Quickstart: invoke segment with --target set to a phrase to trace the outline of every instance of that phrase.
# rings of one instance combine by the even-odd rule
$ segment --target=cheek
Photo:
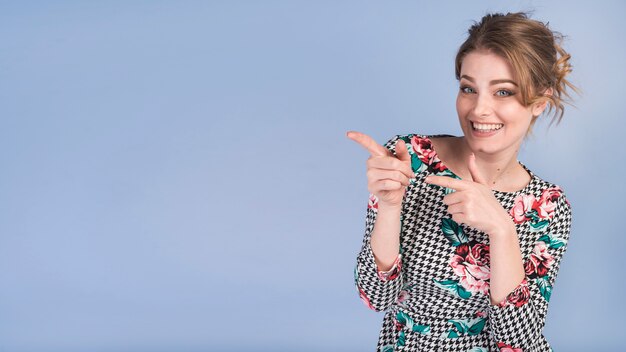
[[[466,114],[468,110],[468,103],[466,100],[459,96],[458,95],[456,101],[456,105],[457,113],[460,115],[458,116],[462,116]]]
[[[512,104],[510,105],[505,105],[501,106],[500,112],[500,116],[505,120],[505,123],[513,123],[523,125],[531,124],[530,123],[532,116],[531,112],[526,108],[518,104]]]

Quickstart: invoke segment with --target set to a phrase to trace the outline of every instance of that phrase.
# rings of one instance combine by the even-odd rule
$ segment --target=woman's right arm
[[[352,132],[347,135],[370,151],[372,155],[367,162],[368,188],[370,192],[366,218],[365,234],[362,247],[357,258],[357,264],[355,270],[355,282],[361,298],[368,307],[376,311],[383,311],[395,302],[402,286],[402,280],[400,244],[402,202],[410,179],[415,176],[411,167],[411,159],[404,141],[400,145],[396,151],[396,143],[401,139],[398,135],[387,142],[384,147],[377,144],[368,136],[358,133]]]
[[[400,210],[393,208],[380,208],[376,195],[370,194],[367,212],[365,234],[362,247],[357,257],[355,272],[355,282],[360,297],[369,308],[376,311],[383,311],[390,307],[396,300],[403,284],[403,274],[401,269],[402,259],[399,250],[400,224]],[[376,255],[373,249],[376,248]]]

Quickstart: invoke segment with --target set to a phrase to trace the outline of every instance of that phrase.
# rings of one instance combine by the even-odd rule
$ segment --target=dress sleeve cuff
[[[391,269],[387,270],[388,271],[377,270],[378,277],[383,281],[390,281],[395,279],[399,276],[401,268],[401,254],[398,254],[398,255],[393,264]]]
[[[498,310],[498,308],[503,308],[509,306],[520,307],[527,304],[530,300],[530,291],[528,283],[527,278],[524,278],[518,286],[514,289],[501,301],[496,304],[491,303],[491,310]]]

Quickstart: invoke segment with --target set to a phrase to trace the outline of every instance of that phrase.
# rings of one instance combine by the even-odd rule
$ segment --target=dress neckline
[[[536,175],[524,164],[518,160],[518,162],[527,172],[530,176],[530,180],[526,186],[519,190],[509,192],[505,191],[501,191],[492,189],[494,193],[502,195],[515,195],[521,193],[528,193],[528,191],[536,180]],[[429,142],[434,158],[432,159],[438,159],[441,165],[453,175],[461,180],[461,177],[455,174],[445,163],[439,156],[432,142],[432,137],[458,137],[453,135],[447,134],[435,134],[433,135],[422,135],[422,137],[426,138]]]

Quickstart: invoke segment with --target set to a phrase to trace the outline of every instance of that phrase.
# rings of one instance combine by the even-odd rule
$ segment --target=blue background
[[[353,267],[363,237],[368,193],[365,172],[366,151],[344,136],[349,129],[368,133],[381,143],[399,133],[460,134],[454,103],[457,89],[452,60],[470,25],[489,11],[535,10],[533,17],[569,36],[564,46],[572,55],[572,81],[584,90],[558,126],[540,122],[518,158],[538,175],[562,186],[573,206],[574,219],[570,242],[553,293],[545,333],[556,351],[623,351],[624,232],[622,224],[625,198],[624,107],[626,7],[622,1],[573,2],[569,1],[454,2],[450,1],[82,1],[0,2],[0,351],[374,351],[383,314],[368,310],[359,299],[353,281]]]

